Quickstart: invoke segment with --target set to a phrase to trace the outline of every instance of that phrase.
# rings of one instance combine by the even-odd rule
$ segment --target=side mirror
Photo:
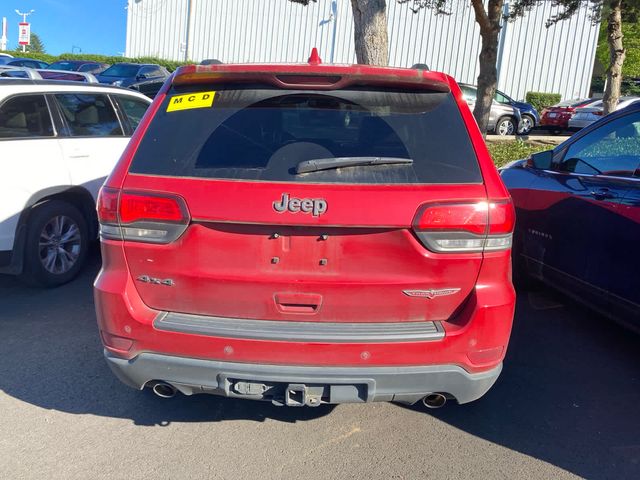
[[[139,74],[136,76],[136,80],[142,80],[147,79],[147,75],[145,74]]]
[[[553,150],[548,150],[546,151],[540,152],[532,154],[527,160],[527,165],[528,167],[542,170],[546,170],[551,168],[553,157]]]

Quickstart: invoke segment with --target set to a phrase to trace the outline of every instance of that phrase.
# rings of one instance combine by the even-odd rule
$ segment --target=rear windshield
[[[131,173],[184,177],[289,182],[392,184],[399,183],[481,183],[481,175],[469,137],[455,101],[450,93],[415,91],[364,90],[316,91],[284,90],[265,87],[223,88],[184,92],[174,88],[164,101],[141,142],[130,169]],[[324,168],[314,172],[298,168],[301,162],[313,161],[331,165],[332,159],[361,164]]]

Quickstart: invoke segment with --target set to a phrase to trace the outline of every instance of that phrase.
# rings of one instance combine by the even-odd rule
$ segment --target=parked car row
[[[526,135],[530,133],[532,129],[538,126],[540,122],[540,117],[534,106],[525,102],[519,102],[514,100],[503,92],[497,91],[491,108],[488,127],[488,131],[497,135]],[[474,108],[477,96],[477,87],[469,84],[459,83],[460,87],[463,93],[464,98],[472,111]]]
[[[88,60],[60,60],[49,64],[46,62],[30,58],[24,58],[8,56],[2,56],[0,59],[0,65],[14,66],[19,67],[24,67],[41,70],[46,69],[82,72],[96,74],[100,74],[112,66],[105,63]]]
[[[590,98],[588,99],[577,99],[564,101],[543,110],[540,124],[542,128],[557,134],[568,131],[575,132],[597,121],[603,116],[604,112],[602,99]],[[634,96],[621,97],[615,111],[623,109],[635,102],[639,101],[640,97]]]
[[[598,100],[578,108],[577,108],[573,116],[569,120],[568,125],[570,130],[579,130],[599,120],[604,114],[603,100]],[[616,111],[621,110],[634,103],[640,100],[640,97],[632,96],[625,96],[620,98],[615,110]]]

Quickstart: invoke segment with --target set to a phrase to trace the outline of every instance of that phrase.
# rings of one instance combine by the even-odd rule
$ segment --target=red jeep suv
[[[481,135],[454,79],[443,74],[413,69],[324,65],[312,59],[308,64],[187,66],[179,69],[162,88],[100,194],[98,209],[104,265],[95,282],[97,318],[108,364],[121,381],[137,389],[151,387],[159,396],[202,393],[269,401],[279,405],[314,406],[325,403],[392,401],[442,406],[448,398],[464,404],[482,396],[498,378],[510,335],[515,303],[510,261],[514,213],[511,200],[490,158]]]

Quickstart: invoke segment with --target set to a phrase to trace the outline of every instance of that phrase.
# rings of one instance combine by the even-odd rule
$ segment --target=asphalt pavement
[[[480,401],[461,406],[450,403],[438,410],[387,404],[324,406],[316,408],[284,408],[262,403],[200,395],[163,400],[147,392],[137,392],[119,383],[104,363],[93,310],[92,281],[99,268],[99,255],[94,251],[90,267],[74,282],[53,290],[30,289],[19,284],[11,277],[0,277],[0,479],[184,479],[314,479],[570,479],[640,479],[640,337],[545,290],[519,293],[512,339],[502,375],[492,390]]]

